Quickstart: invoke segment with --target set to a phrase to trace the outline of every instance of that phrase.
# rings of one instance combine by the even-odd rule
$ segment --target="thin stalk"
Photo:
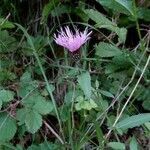
[[[68,53],[66,49],[64,49],[65,62],[65,65],[68,66],[69,66],[68,59]]]
[[[61,143],[61,144],[65,144],[61,138],[54,130],[45,120],[44,122],[45,126],[54,134]]]
[[[85,48],[84,47],[82,52],[84,60],[83,63],[83,67],[86,71],[87,62],[86,60],[87,56],[86,58],[87,54],[87,49]]]
[[[43,68],[42,65],[42,64],[37,53],[32,40],[30,36],[24,28],[20,25],[16,23],[15,23],[23,32],[25,35],[29,44],[30,45],[32,50],[33,50],[33,53],[37,61],[39,66],[44,79],[45,80],[47,89],[53,103],[55,112],[56,113],[56,117],[57,117],[60,129],[61,132],[63,137],[64,137],[63,131],[62,128],[61,119],[60,121],[59,113],[57,109],[57,107],[53,94],[47,78]]]
[[[136,20],[136,26],[138,34],[140,41],[142,41],[142,37],[140,31],[140,29],[137,16],[137,9],[135,0],[133,0],[134,14],[134,16]]]
[[[49,93],[51,98],[54,105],[55,112],[58,119],[59,125],[60,125],[60,129],[62,130],[61,123],[59,115],[56,104],[54,97],[52,93],[52,91],[47,78],[46,76],[43,68],[40,60],[36,52],[35,51],[34,49],[34,53],[33,53],[37,61],[43,76],[46,83],[47,88],[48,92]]]

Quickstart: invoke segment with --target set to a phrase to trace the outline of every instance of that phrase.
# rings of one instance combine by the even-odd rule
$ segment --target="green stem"
[[[61,133],[62,133],[63,138],[64,138],[64,134],[63,133],[61,121],[59,115],[57,108],[57,107],[53,94],[47,78],[43,68],[42,65],[42,64],[37,53],[34,45],[32,40],[30,36],[24,28],[19,24],[15,23],[23,32],[25,35],[29,44],[30,45],[32,50],[33,50],[33,53],[37,61],[40,68],[42,74],[46,83],[47,89],[53,103],[55,112],[56,113],[56,117],[57,117]]]
[[[52,93],[52,91],[47,78],[46,76],[43,68],[40,60],[36,52],[35,51],[34,49],[34,55],[37,61],[43,76],[46,83],[47,88],[48,92],[49,93],[51,98],[54,105],[55,112],[60,126],[60,130],[62,131],[62,127],[59,115],[56,104],[54,97]]]
[[[141,42],[142,38],[140,31],[139,23],[138,22],[137,9],[135,0],[133,0],[134,14],[134,16],[136,20],[136,26],[138,34],[140,40]]]

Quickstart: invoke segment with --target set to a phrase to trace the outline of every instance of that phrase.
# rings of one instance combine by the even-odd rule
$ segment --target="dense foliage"
[[[1,0],[0,3],[0,102],[0,150],[56,150],[65,149],[78,150],[82,149],[89,150],[98,149],[123,150],[127,149],[134,150],[148,150],[150,141],[150,91],[150,54],[149,44],[150,40],[150,4],[149,0],[55,0]],[[70,52],[57,44],[54,40],[54,34],[57,34],[61,27],[63,30],[66,25],[74,32],[77,28],[81,31],[88,27],[89,32],[92,31],[91,38],[75,53]]]

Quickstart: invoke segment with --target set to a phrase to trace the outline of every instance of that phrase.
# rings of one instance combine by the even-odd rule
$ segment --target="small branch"
[[[10,18],[10,12],[6,17],[1,23],[0,26],[4,24],[7,19],[8,21],[9,16]]]
[[[61,138],[54,130],[46,121],[43,121],[45,125],[57,138],[62,144],[65,144],[63,140]]]

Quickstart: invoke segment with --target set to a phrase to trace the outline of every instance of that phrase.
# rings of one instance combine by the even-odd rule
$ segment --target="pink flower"
[[[62,27],[59,32],[58,30],[58,34],[57,37],[55,33],[54,35],[54,39],[57,44],[63,46],[63,47],[68,49],[70,52],[74,52],[80,48],[86,41],[90,39],[90,37],[89,37],[92,32],[92,31],[88,33],[87,28],[83,31],[85,32],[80,32],[80,31],[76,29],[75,32],[75,34],[73,34],[71,30],[70,30],[68,26],[67,25],[63,31]]]

